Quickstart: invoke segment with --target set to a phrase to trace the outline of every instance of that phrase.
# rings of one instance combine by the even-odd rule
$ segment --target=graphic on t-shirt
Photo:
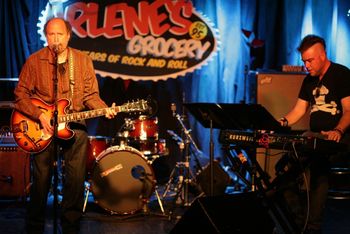
[[[331,115],[335,115],[337,113],[338,113],[336,101],[331,101],[330,103],[326,103],[325,99],[327,94],[329,93],[329,90],[323,85],[320,87],[316,87],[312,92],[313,95],[315,99],[315,104],[313,104],[311,109],[311,113],[319,111],[327,112],[333,114]]]

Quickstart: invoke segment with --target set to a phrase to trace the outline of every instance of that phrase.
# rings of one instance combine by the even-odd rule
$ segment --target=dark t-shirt
[[[310,130],[316,132],[323,130],[331,130],[337,125],[342,115],[341,99],[350,95],[350,70],[346,67],[342,65],[334,63],[331,64],[321,81],[319,81],[319,77],[315,77],[308,75],[305,78],[302,84],[299,94],[299,98],[310,103]]]

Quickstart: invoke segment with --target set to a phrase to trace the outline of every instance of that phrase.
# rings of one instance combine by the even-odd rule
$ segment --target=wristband
[[[339,135],[343,135],[344,134],[343,130],[342,130],[339,128],[334,128],[333,131],[335,131],[339,133],[341,134]]]

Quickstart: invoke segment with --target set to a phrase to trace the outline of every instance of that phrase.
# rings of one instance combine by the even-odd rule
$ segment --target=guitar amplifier
[[[267,72],[254,72],[250,71],[249,75],[251,86],[250,94],[252,102],[263,105],[277,120],[286,115],[294,106],[297,100],[301,85],[306,75],[305,73],[301,73],[273,72],[275,71]],[[256,158],[261,167],[271,176],[271,181],[275,176],[275,165],[283,155],[281,150],[275,149],[271,149],[257,148]],[[300,131],[309,129],[309,114],[307,114],[290,128],[293,130]]]
[[[273,72],[252,72],[252,70],[249,74],[251,85],[250,95],[252,100],[251,101],[255,103],[260,104],[266,108],[276,119],[278,119],[286,115],[294,106],[297,100],[300,88],[303,81],[306,75],[305,73],[295,73]],[[292,130],[307,130],[309,127],[309,114],[306,114],[305,116],[292,126]]]
[[[0,146],[0,197],[6,198],[25,197],[28,193],[30,185],[30,154],[24,152],[20,150],[16,144],[5,144],[1,143]]]

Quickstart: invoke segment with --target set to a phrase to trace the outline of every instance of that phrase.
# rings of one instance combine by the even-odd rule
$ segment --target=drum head
[[[152,194],[154,190],[155,182],[155,178],[154,173],[147,161],[139,151],[129,146],[113,146],[104,151],[97,159],[93,171],[92,182],[91,187],[96,203],[106,210],[113,214],[128,214],[133,213],[141,209],[145,203]]]

